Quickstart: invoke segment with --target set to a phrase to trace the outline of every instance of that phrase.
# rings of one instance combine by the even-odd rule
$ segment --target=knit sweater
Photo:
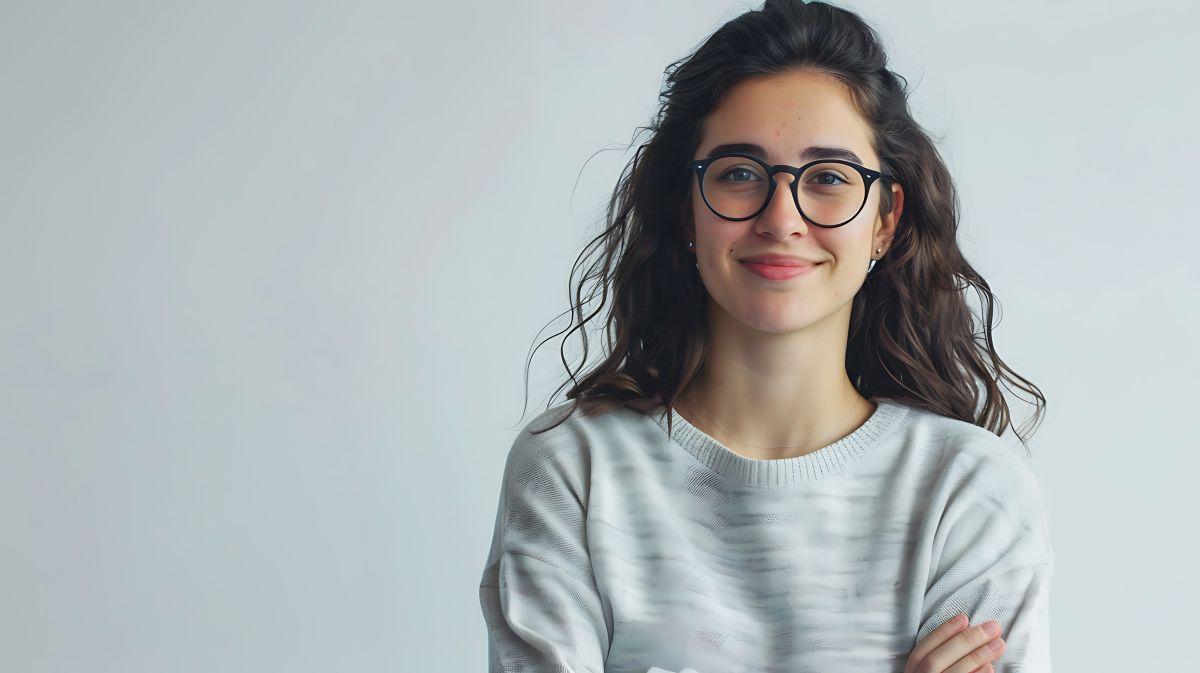
[[[804,456],[767,460],[751,459],[734,452],[665,406],[650,414],[624,408],[588,417],[577,407],[558,428],[532,435],[562,417],[569,402],[545,410],[521,429],[509,450],[501,483],[494,532],[478,589],[488,636],[489,673],[646,673],[652,669],[706,673],[901,672],[917,641],[961,612],[975,625],[997,619],[1007,648],[994,667],[998,673],[1050,673],[1049,590],[1054,557],[1040,487],[1025,455],[982,427],[888,399],[872,397],[876,407],[869,419],[847,436]]]

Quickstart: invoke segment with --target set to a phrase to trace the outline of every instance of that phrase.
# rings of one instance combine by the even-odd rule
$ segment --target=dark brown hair
[[[845,364],[849,378],[862,396],[886,398],[978,425],[998,435],[1012,422],[998,383],[1009,380],[1038,400],[1035,428],[1046,404],[1040,389],[1008,367],[996,353],[992,337],[994,296],[987,283],[965,259],[956,242],[960,206],[953,180],[930,138],[909,112],[907,81],[889,69],[877,32],[854,13],[822,2],[767,0],[761,10],[749,11],[726,23],[688,56],[668,66],[657,115],[648,127],[637,127],[651,133],[623,171],[607,207],[605,230],[588,243],[573,267],[569,284],[575,288],[572,327],[545,339],[579,330],[587,362],[588,339],[585,327],[612,298],[605,327],[605,359],[580,378],[563,360],[573,385],[565,395],[576,402],[554,427],[579,405],[587,415],[625,406],[645,413],[672,402],[700,370],[708,349],[703,307],[707,294],[684,243],[691,238],[690,190],[695,179],[684,168],[699,144],[703,119],[731,87],[743,80],[803,69],[830,74],[846,85],[856,108],[871,129],[871,139],[883,172],[896,176],[905,191],[905,206],[887,255],[879,261],[853,299]],[[983,305],[983,329],[977,333],[964,290],[974,288]],[[891,212],[892,193],[883,189],[879,213]],[[575,275],[591,255],[596,255],[576,285]],[[584,305],[600,294],[600,304],[584,315]]]

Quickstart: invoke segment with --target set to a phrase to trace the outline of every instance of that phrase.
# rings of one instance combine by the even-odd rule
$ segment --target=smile
[[[779,266],[753,262],[739,262],[744,266],[751,271],[763,278],[770,280],[784,280],[807,275],[820,265],[790,266]]]

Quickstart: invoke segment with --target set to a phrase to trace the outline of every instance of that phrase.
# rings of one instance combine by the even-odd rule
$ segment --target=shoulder
[[[985,428],[961,420],[940,415],[927,410],[912,408],[908,431],[909,447],[917,452],[926,468],[926,485],[931,509],[941,513],[944,522],[960,517],[985,516],[995,519],[1004,518],[1023,529],[1046,527],[1045,501],[1041,484],[1023,447],[1008,442]]]
[[[1023,447],[1010,443],[985,428],[968,422],[934,413],[928,410],[912,407],[910,411],[909,436],[910,445],[920,451],[924,459],[929,461],[939,474],[960,481],[967,481],[981,488],[1026,492],[1039,490],[1038,481]]]
[[[629,408],[620,408],[589,414],[572,400],[553,406],[539,413],[521,427],[509,448],[506,467],[508,479],[522,475],[553,475],[575,482],[586,482],[590,477],[593,460],[602,459],[604,453],[636,436],[630,433],[648,432],[651,427],[658,427],[645,413]]]

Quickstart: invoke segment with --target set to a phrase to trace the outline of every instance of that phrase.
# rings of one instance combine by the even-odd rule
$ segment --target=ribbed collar
[[[688,422],[672,407],[669,414],[673,424],[671,441],[686,450],[703,463],[722,475],[752,486],[782,486],[826,478],[840,473],[846,464],[870,453],[885,437],[888,433],[899,426],[911,410],[906,405],[874,397],[870,400],[878,405],[873,414],[860,426],[846,437],[805,455],[781,459],[753,459],[738,454]],[[656,413],[655,420],[663,430],[667,430],[667,414],[664,406]]]

